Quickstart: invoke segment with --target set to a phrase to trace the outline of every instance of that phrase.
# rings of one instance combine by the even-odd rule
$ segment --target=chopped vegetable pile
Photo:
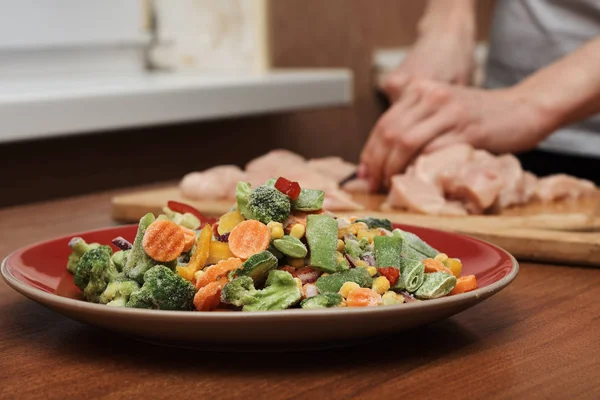
[[[86,301],[112,306],[163,310],[204,311],[222,310],[263,311],[297,308],[370,307],[433,299],[477,289],[476,276],[461,276],[462,262],[436,250],[412,233],[393,228],[390,221],[372,218],[338,218],[323,209],[324,191],[301,188],[298,183],[280,177],[255,188],[244,182],[237,184],[236,205],[213,225],[202,225],[203,215],[189,205],[170,201],[158,217],[148,214],[141,218],[133,244],[120,236],[112,241],[119,250],[113,253],[112,247],[98,243],[86,243],[82,238],[74,238],[68,243],[72,251],[67,263],[67,270],[74,275],[74,281]]]

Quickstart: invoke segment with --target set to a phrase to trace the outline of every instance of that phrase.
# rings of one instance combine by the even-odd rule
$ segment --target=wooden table
[[[600,269],[524,263],[516,281],[498,295],[473,308],[442,322],[408,332],[367,342],[362,346],[316,352],[285,354],[219,354],[157,347],[137,342],[67,319],[21,296],[0,280],[0,399],[137,398],[142,395],[148,398],[270,398],[340,399],[345,398],[417,398],[600,399]],[[65,234],[114,224],[109,217],[109,200],[116,191],[46,203],[0,210],[0,256],[4,257],[12,250],[29,243]]]

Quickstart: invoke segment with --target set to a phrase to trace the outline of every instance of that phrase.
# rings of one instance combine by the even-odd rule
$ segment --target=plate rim
[[[27,285],[16,278],[8,269],[8,261],[17,254],[51,241],[59,240],[91,233],[136,226],[136,224],[127,224],[90,230],[39,241],[13,251],[6,256],[0,266],[0,273],[7,284],[14,290],[28,298],[37,302],[44,306],[54,306],[64,310],[76,310],[81,309],[94,314],[117,314],[144,317],[157,317],[179,320],[183,318],[196,321],[228,321],[232,319],[253,320],[292,318],[296,319],[320,317],[327,318],[333,315],[337,317],[353,317],[367,314],[372,315],[385,314],[392,311],[396,313],[409,312],[414,309],[426,309],[463,303],[470,299],[483,300],[502,290],[516,279],[521,266],[512,254],[500,247],[488,242],[465,234],[445,231],[438,229],[406,224],[401,225],[456,235],[468,238],[492,247],[507,255],[511,262],[511,269],[508,274],[499,280],[487,286],[468,292],[447,297],[429,300],[391,305],[383,307],[352,307],[317,309],[292,309],[272,311],[260,311],[242,312],[222,311],[200,312],[140,309],[131,308],[111,307],[101,304],[97,304],[61,296]]]

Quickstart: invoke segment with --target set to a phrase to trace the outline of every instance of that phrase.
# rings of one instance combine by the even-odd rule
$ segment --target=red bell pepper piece
[[[381,267],[377,269],[379,273],[383,276],[387,278],[390,283],[391,286],[394,286],[397,282],[399,278],[400,274],[400,270],[394,267]]]
[[[292,181],[282,177],[279,177],[275,184],[275,188],[284,194],[288,196],[293,200],[297,200],[301,192],[301,188],[298,182]]]

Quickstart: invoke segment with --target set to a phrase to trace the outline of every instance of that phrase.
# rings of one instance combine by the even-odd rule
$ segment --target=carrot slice
[[[348,307],[361,307],[376,306],[380,304],[382,300],[382,296],[370,289],[366,288],[357,288],[350,291],[347,296],[346,301]]]
[[[180,226],[184,234],[184,240],[185,246],[184,244],[183,252],[187,252],[192,249],[193,246],[196,239],[196,232],[193,230],[186,227]]]
[[[176,259],[182,252],[185,245],[185,236],[183,231],[179,225],[169,220],[156,220],[148,227],[144,235],[142,243],[145,252],[153,259],[160,262],[167,262]]]
[[[220,303],[220,299],[221,291],[227,283],[226,279],[218,281],[209,283],[207,286],[203,287],[195,294],[193,303],[198,311],[210,311],[216,309]]]
[[[231,231],[228,242],[230,251],[237,257],[244,260],[255,254],[267,249],[270,243],[271,236],[268,227],[260,222],[255,220],[247,220],[240,223]]]
[[[453,273],[450,269],[443,265],[443,263],[437,260],[430,258],[429,258],[422,261],[425,267],[425,273],[442,272],[449,273],[447,274],[454,275]]]
[[[229,258],[229,259],[221,261],[215,265],[208,267],[204,270],[204,274],[197,280],[196,285],[199,289],[213,282],[223,280],[228,281],[227,273],[232,270],[239,268],[243,262],[238,258]]]
[[[454,289],[450,293],[450,295],[458,294],[463,293],[474,290],[478,288],[476,277],[473,275],[463,276],[458,278]]]

